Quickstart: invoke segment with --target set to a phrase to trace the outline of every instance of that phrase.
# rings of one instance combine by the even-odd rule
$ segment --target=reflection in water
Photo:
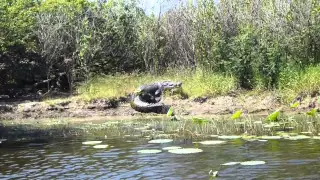
[[[0,146],[0,179],[46,179],[50,178],[67,179],[171,179],[209,179],[209,170],[219,171],[219,177],[216,179],[272,179],[276,178],[305,179],[320,179],[320,140],[299,140],[295,141],[283,140],[270,140],[266,142],[237,140],[229,140],[227,144],[213,145],[206,145],[194,144],[189,141],[181,140],[166,144],[147,144],[148,140],[140,140],[128,137],[124,138],[102,139],[103,143],[115,147],[103,149],[95,149],[89,145],[82,145],[81,142],[89,139],[63,139],[52,141],[48,141],[25,143],[14,143],[6,142]],[[205,151],[198,154],[181,155],[171,154],[166,151],[156,154],[148,155],[138,154],[137,150],[154,148],[159,149],[168,146],[197,147]],[[236,165],[232,166],[221,166],[222,163],[237,161],[249,161],[252,160],[258,160],[267,162],[263,165],[249,166]]]

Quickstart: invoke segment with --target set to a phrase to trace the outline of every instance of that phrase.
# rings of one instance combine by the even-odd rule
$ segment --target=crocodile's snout
[[[182,86],[182,82],[177,82],[177,85],[175,86],[180,87]]]

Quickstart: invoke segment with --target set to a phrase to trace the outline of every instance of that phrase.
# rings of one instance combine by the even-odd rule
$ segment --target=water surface
[[[320,140],[299,140],[295,141],[287,140],[270,140],[266,142],[237,140],[228,140],[228,143],[219,145],[205,145],[195,144],[190,140],[176,139],[172,143],[160,144],[148,144],[148,139],[142,138],[125,137],[125,138],[115,137],[108,139],[96,137],[82,139],[62,139],[48,140],[20,143],[22,142],[3,142],[0,146],[0,179],[172,179],[176,180],[181,179],[209,179],[209,170],[219,171],[218,179],[320,179]],[[186,147],[197,147],[203,149],[203,153],[184,155],[171,154],[165,151],[158,154],[144,155],[136,153],[138,150],[151,148],[160,149],[167,146],[178,146]],[[235,161],[248,161],[251,160],[266,161],[265,165],[249,166],[238,165],[230,166],[222,166],[219,164]],[[102,140],[104,144],[112,146],[106,149],[95,149],[90,145],[82,145],[82,142],[88,140]]]

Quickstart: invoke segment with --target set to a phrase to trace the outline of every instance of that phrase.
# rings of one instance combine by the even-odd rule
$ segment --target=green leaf
[[[293,108],[297,108],[300,104],[298,101],[296,102],[289,107]]]
[[[167,113],[167,116],[170,117],[171,117],[173,113],[173,109],[174,108],[170,107]]]
[[[315,108],[305,113],[308,115],[311,116],[316,116],[317,114],[317,109]]]
[[[277,119],[280,113],[280,110],[276,110],[276,111],[268,115],[267,119],[270,121],[277,121]]]
[[[236,111],[232,116],[231,119],[236,119],[240,118],[241,114],[242,114],[242,110],[240,110]]]

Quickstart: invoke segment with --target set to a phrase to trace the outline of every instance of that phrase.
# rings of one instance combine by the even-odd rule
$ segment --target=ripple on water
[[[161,149],[168,146],[167,144],[155,144],[127,143],[117,139],[107,143],[118,148],[109,150],[88,148],[81,150],[81,141],[66,142],[62,143],[58,142],[59,146],[50,144],[50,142],[44,149],[38,148],[10,149],[0,148],[0,176],[6,178],[20,178],[37,179],[41,178],[50,179],[60,178],[61,179],[136,179],[140,178],[151,179],[163,179],[170,177],[173,179],[207,179],[209,170],[218,170],[220,177],[228,179],[279,179],[289,177],[318,177],[320,165],[320,151],[316,148],[320,146],[320,142],[313,140],[312,143],[305,141],[272,140],[266,143],[256,142],[242,143],[240,144],[228,143],[222,146],[200,146],[205,152],[191,155],[180,155],[172,154],[166,151],[158,154],[146,155],[137,154],[137,150],[150,148]],[[266,164],[254,166],[221,166],[220,164],[232,161],[249,161],[252,160],[261,160],[267,162]],[[180,146],[186,148],[195,148],[197,145],[189,143],[184,143],[176,140],[169,146]]]

